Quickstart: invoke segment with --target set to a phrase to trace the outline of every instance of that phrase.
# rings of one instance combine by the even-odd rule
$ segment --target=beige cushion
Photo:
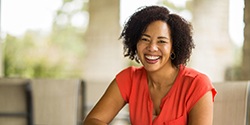
[[[218,83],[214,83],[214,85],[218,93],[215,98],[214,107],[214,114],[213,125],[246,125],[247,119],[248,108],[249,102],[248,97],[249,99],[249,84],[250,84],[247,80],[242,82],[232,82]]]
[[[36,80],[32,80],[33,96],[34,104],[34,122],[35,124],[48,125],[76,125],[83,120],[81,113],[82,113],[81,107],[82,105],[82,90],[82,81],[80,80],[62,80],[42,79],[34,79]]]
[[[0,125],[28,125],[28,119],[27,115],[29,114],[27,110],[28,101],[27,100],[27,91],[26,87],[28,86],[28,80],[22,79],[16,79],[4,78],[0,78],[0,114],[2,114],[0,118]],[[17,115],[19,114],[25,114],[23,115]],[[31,104],[31,99],[30,102]],[[10,115],[5,115],[8,114]]]

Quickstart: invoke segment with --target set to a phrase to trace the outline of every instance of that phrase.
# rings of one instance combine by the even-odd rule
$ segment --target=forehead
[[[155,35],[170,36],[171,30],[170,32],[170,28],[169,26],[166,22],[158,20],[158,21],[151,22],[146,28],[146,30],[142,33],[144,34],[146,34],[151,35],[149,34]]]

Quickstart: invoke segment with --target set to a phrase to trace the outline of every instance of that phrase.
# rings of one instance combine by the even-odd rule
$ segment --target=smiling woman
[[[166,7],[160,6],[143,6],[136,11],[128,20],[125,24],[120,37],[123,41],[124,49],[124,56],[128,57],[132,60],[136,60],[144,66],[138,67],[131,66],[124,69],[119,73],[115,77],[102,97],[85,119],[84,125],[105,125],[109,124],[120,110],[127,104],[129,105],[130,122],[134,125],[190,125],[212,125],[213,107],[213,102],[216,92],[210,80],[206,75],[185,66],[191,55],[192,50],[194,47],[192,36],[192,28],[190,23],[180,16],[176,14],[172,14]]]

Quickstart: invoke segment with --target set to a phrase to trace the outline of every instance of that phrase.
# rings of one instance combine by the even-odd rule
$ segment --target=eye
[[[141,38],[141,41],[150,42],[150,40],[146,38]]]
[[[159,40],[158,43],[167,43],[167,42],[163,40]]]

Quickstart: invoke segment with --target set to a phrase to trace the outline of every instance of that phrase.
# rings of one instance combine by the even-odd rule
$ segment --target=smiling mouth
[[[160,56],[157,56],[145,55],[145,58],[149,60],[156,60],[160,58]]]
[[[148,63],[152,64],[157,63],[160,58],[160,56],[159,56],[145,55],[145,58]]]

